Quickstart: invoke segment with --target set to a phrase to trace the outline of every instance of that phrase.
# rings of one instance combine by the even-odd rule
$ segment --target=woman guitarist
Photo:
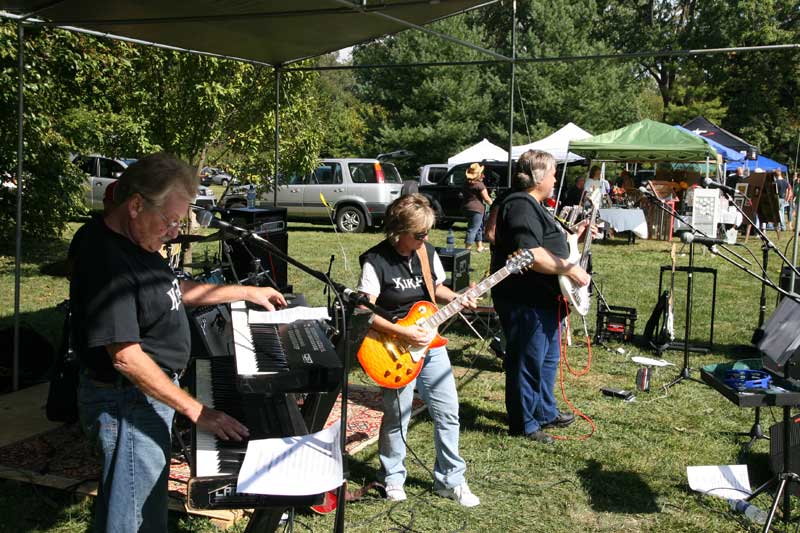
[[[388,207],[384,222],[385,240],[365,252],[360,258],[362,272],[358,288],[371,301],[395,316],[403,317],[417,301],[435,301],[450,302],[459,295],[443,285],[445,271],[433,246],[426,241],[436,216],[426,198],[418,193],[398,198]],[[459,429],[458,398],[447,349],[440,347],[428,350],[416,383],[420,395],[427,406],[434,424],[434,444],[436,455],[434,467],[434,491],[441,496],[451,498],[466,507],[477,506],[481,501],[470,490],[465,480],[466,463],[459,454]],[[384,474],[387,498],[396,501],[406,500],[404,485],[407,472],[403,463],[406,453],[406,436],[412,408],[414,381],[399,389],[382,388],[383,412],[379,438],[379,454]],[[372,323],[372,329],[396,338],[404,343],[417,346],[427,346],[433,340],[435,332],[413,324],[405,326],[386,320],[376,315]],[[426,258],[428,271],[434,288],[432,296],[426,286],[422,258]],[[472,300],[465,303],[473,309],[477,304]]]
[[[540,443],[551,444],[554,439],[542,429],[567,426],[574,421],[574,415],[558,411],[554,394],[555,380],[559,362],[559,345],[558,300],[561,293],[557,275],[566,275],[577,285],[586,286],[591,278],[580,266],[565,261],[569,254],[567,239],[563,229],[540,203],[552,193],[555,182],[555,160],[549,153],[531,150],[521,155],[517,167],[518,171],[512,183],[513,192],[504,199],[499,207],[492,263],[492,272],[502,267],[508,255],[519,249],[531,249],[535,257],[532,269],[510,277],[493,288],[493,299],[507,342],[505,363],[506,377],[506,406],[510,434],[523,436]],[[578,225],[579,236],[585,231],[587,224]]]

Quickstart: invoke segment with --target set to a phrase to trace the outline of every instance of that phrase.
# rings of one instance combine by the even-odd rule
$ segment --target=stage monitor
[[[766,322],[763,327],[757,330],[753,337],[753,341],[762,353],[762,364],[765,369],[778,376],[794,380],[800,380],[800,334],[800,305],[791,298],[783,298],[772,315]]]

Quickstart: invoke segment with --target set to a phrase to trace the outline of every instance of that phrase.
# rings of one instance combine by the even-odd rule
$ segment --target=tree
[[[416,153],[415,157],[401,163],[406,175],[421,164],[443,162],[451,155],[485,137],[502,142],[497,133],[503,131],[497,120],[497,109],[505,105],[504,100],[495,99],[500,81],[493,70],[484,66],[455,66],[451,67],[420,67],[389,69],[375,68],[356,71],[356,93],[363,102],[379,106],[380,110],[364,118],[372,135],[366,145],[375,153],[406,149]],[[399,64],[416,62],[483,59],[487,57],[479,52],[419,31],[409,30],[368,45],[356,47],[353,54],[353,64]],[[475,33],[465,16],[456,16],[432,24],[431,29],[468,41],[474,41]]]

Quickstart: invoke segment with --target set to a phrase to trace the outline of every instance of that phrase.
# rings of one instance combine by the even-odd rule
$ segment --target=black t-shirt
[[[787,188],[788,190],[788,180],[784,179],[774,179],[777,189],[779,199],[785,199]]]
[[[570,255],[564,231],[542,205],[526,192],[515,192],[505,198],[499,208],[497,224],[495,246],[492,257],[492,273],[503,267],[508,256],[517,250],[543,247],[559,258],[565,259]],[[506,301],[538,307],[556,307],[560,291],[557,275],[542,274],[529,269],[519,274],[513,274],[494,287],[492,291],[493,299]]]
[[[160,254],[146,251],[125,237],[109,229],[101,218],[95,218],[80,229],[70,246],[71,259],[75,262],[70,288],[73,339],[81,365],[92,370],[97,379],[111,382],[116,376],[106,346],[112,343],[139,343],[160,367],[170,371],[177,371],[184,368],[188,359],[190,340],[189,324],[184,308],[178,279]]]
[[[584,190],[576,185],[571,185],[564,196],[563,205],[570,206],[578,205],[580,202],[583,191]]]
[[[365,252],[359,257],[362,268],[365,262],[369,262],[374,268],[380,283],[380,293],[376,301],[377,305],[393,315],[401,318],[406,315],[415,302],[422,301],[435,301],[426,289],[419,256],[415,253],[408,257],[400,255],[388,240],[383,241]],[[433,246],[425,242],[432,278],[434,270],[433,261],[435,250]]]

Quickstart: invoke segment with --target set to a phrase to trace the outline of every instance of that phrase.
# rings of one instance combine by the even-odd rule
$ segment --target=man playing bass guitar
[[[382,387],[383,413],[379,438],[379,452],[388,499],[398,501],[406,500],[404,485],[407,473],[404,463],[406,452],[405,438],[410,420],[415,382],[421,397],[427,406],[434,425],[434,444],[436,455],[434,466],[434,491],[441,496],[451,498],[466,507],[477,506],[481,501],[470,490],[465,480],[466,463],[459,455],[459,407],[455,383],[446,347],[432,347],[424,356],[423,365],[417,379],[400,388]],[[435,222],[435,215],[426,198],[418,193],[396,199],[387,209],[384,221],[385,240],[365,252],[360,258],[362,269],[358,290],[393,316],[402,317],[419,301],[435,301],[450,302],[460,296],[442,284],[446,274],[433,246],[427,242],[428,233]],[[423,347],[431,344],[437,332],[415,324],[394,323],[375,315],[371,326],[372,330],[400,344]],[[467,306],[475,308],[474,299],[461,296]],[[430,284],[425,282],[426,277],[432,280]]]

